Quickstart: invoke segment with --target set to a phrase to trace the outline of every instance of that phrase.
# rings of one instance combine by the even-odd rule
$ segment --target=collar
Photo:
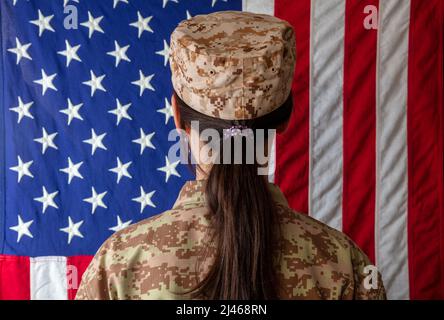
[[[185,208],[191,206],[196,207],[201,206],[205,206],[205,190],[206,180],[194,180],[190,181],[187,181],[182,188],[176,201],[174,204],[173,209],[181,208]],[[282,205],[288,207],[288,203],[283,193],[278,186],[273,183],[268,182],[268,185],[273,198],[277,203]]]

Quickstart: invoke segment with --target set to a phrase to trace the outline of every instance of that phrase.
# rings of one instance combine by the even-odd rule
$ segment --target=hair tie
[[[246,129],[250,129],[246,126],[240,125],[235,125],[231,127],[223,130],[223,135],[224,139],[228,139],[232,137],[239,136],[248,136],[252,135],[252,131]]]

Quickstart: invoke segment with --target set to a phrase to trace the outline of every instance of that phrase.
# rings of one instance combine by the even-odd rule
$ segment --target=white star
[[[149,23],[151,20],[153,16],[148,16],[150,17],[145,18],[141,15],[139,11],[137,13],[138,17],[138,21],[131,23],[130,26],[138,28],[138,37],[140,38],[144,31],[150,32],[153,33],[153,31],[149,25]]]
[[[107,150],[102,141],[103,139],[106,135],[106,133],[104,133],[100,135],[96,135],[95,130],[93,129],[91,129],[91,138],[83,141],[85,143],[91,144],[92,148],[91,156],[92,154],[93,156],[97,148],[101,148],[102,149]]]
[[[171,175],[176,175],[174,176],[180,177],[180,175],[177,171],[176,168],[177,166],[180,162],[180,160],[176,161],[177,162],[170,163],[170,162],[167,156],[165,156],[165,162],[166,162],[165,166],[157,169],[159,171],[165,172],[166,176],[165,182],[167,182],[169,179]]]
[[[30,23],[31,23],[39,27],[39,37],[42,35],[45,30],[48,30],[52,32],[56,32],[55,31],[50,24],[50,22],[54,16],[54,15],[47,16],[45,17],[39,9],[38,11],[38,15],[39,15],[38,19],[30,21]]]
[[[156,149],[154,145],[152,144],[151,140],[155,133],[155,132],[149,133],[151,134],[145,135],[145,134],[142,128],[140,128],[140,137],[141,138],[132,140],[132,142],[139,144],[140,144],[140,154],[143,154],[143,151],[148,147],[154,149]]]
[[[30,177],[33,178],[33,176],[31,172],[30,173],[29,168],[33,162],[33,160],[30,161],[25,163],[22,160],[20,156],[18,156],[18,162],[17,166],[11,167],[10,166],[10,170],[15,171],[18,173],[18,183],[20,182],[23,176],[25,176],[25,175]]]
[[[66,57],[66,66],[67,68],[72,60],[76,60],[80,62],[82,62],[82,61],[78,55],[77,52],[81,45],[71,46],[67,39],[65,42],[66,49],[62,51],[59,51],[57,52],[58,54]]]
[[[140,87],[140,95],[141,97],[146,88],[147,89],[154,91],[156,91],[155,90],[150,83],[151,80],[154,76],[154,74],[152,74],[146,77],[145,76],[141,70],[139,70],[139,80],[134,81],[131,83]]]
[[[192,18],[192,16],[188,10],[186,10],[186,18],[187,20]]]
[[[129,45],[122,47],[120,47],[117,41],[114,41],[115,45],[115,50],[113,51],[107,52],[108,55],[114,56],[116,60],[115,63],[115,67],[117,67],[122,59],[126,61],[131,62],[126,53],[126,52],[130,46]]]
[[[91,87],[91,97],[94,95],[96,90],[100,90],[106,92],[106,90],[102,85],[102,83],[101,83],[106,75],[104,74],[98,77],[96,77],[96,76],[92,70],[90,70],[91,79],[88,81],[83,82],[83,84],[84,84]]]
[[[70,125],[71,121],[75,118],[80,119],[78,120],[83,120],[79,113],[79,109],[83,106],[83,103],[82,103],[75,105],[74,106],[69,98],[67,99],[68,103],[68,107],[65,109],[60,110],[60,112],[65,114],[68,115],[68,125]]]
[[[17,244],[21,239],[23,235],[25,235],[31,238],[33,238],[33,236],[29,230],[30,225],[33,223],[33,220],[32,220],[25,222],[24,223],[20,215],[18,215],[18,224],[15,226],[9,228],[9,229],[14,231],[17,232]]]
[[[42,136],[43,137],[34,139],[34,141],[38,142],[42,144],[42,153],[43,155],[46,151],[48,147],[55,148],[53,149],[58,149],[53,140],[58,133],[56,132],[53,133],[48,135],[45,128],[43,126],[42,131]]]
[[[215,3],[216,5],[217,0],[212,0],[212,5],[210,6],[214,7]],[[223,0],[221,1],[227,2],[227,0]]]
[[[19,95],[18,100],[19,105],[16,107],[10,108],[9,110],[16,112],[18,115],[18,119],[17,123],[21,123],[20,122],[23,118],[24,117],[28,117],[32,119],[34,119],[32,115],[29,111],[29,109],[33,104],[34,102],[32,101],[28,103],[24,104],[20,96]]]
[[[48,88],[53,90],[56,91],[57,91],[57,89],[54,85],[53,83],[53,79],[56,77],[57,73],[55,73],[51,75],[48,76],[44,70],[42,68],[41,71],[42,78],[38,80],[34,80],[33,82],[41,85],[42,87],[42,95],[44,95]]]
[[[17,37],[16,38],[16,47],[7,49],[8,51],[13,53],[16,54],[16,64],[18,65],[22,58],[26,58],[27,59],[32,60],[32,58],[28,53],[27,51],[28,49],[31,45],[31,43],[24,44],[22,45]]]
[[[55,208],[58,209],[58,207],[54,201],[54,198],[58,193],[57,189],[55,192],[49,193],[47,191],[45,187],[44,186],[42,187],[43,191],[43,195],[40,197],[34,198],[34,200],[42,203],[43,204],[43,208],[42,213],[46,213],[45,212],[49,205],[50,206]]]
[[[166,66],[167,65],[170,52],[170,48],[166,40],[163,40],[164,48],[163,50],[155,52],[155,53],[164,57],[164,66]]]
[[[60,231],[64,232],[68,234],[68,243],[69,245],[73,237],[77,236],[78,237],[83,238],[83,236],[79,230],[79,229],[83,223],[83,220],[80,221],[76,223],[73,223],[73,222],[70,216],[68,218],[68,226],[64,228],[60,228]]]
[[[154,203],[153,203],[151,199],[153,195],[156,191],[155,190],[148,193],[145,193],[145,192],[142,186],[140,186],[140,196],[136,198],[133,198],[132,201],[139,202],[140,204],[140,213],[142,213],[144,209],[147,205],[152,207],[156,207]]]
[[[113,7],[113,8],[117,8],[116,7],[119,2],[123,2],[127,4],[128,4],[128,0],[114,0]]]
[[[163,0],[163,8],[165,8],[165,7],[168,2],[168,1],[172,1],[173,2],[178,3],[178,0]]]
[[[103,33],[104,33],[103,29],[101,28],[100,23],[103,18],[103,16],[96,18],[93,17],[90,11],[88,11],[88,21],[81,23],[81,25],[87,27],[89,30],[89,38],[91,38],[94,32],[97,31]]]
[[[92,204],[92,209],[91,213],[94,214],[95,211],[98,206],[105,208],[107,208],[107,207],[102,200],[103,198],[107,193],[107,191],[105,191],[99,194],[96,192],[94,187],[92,187],[92,193],[91,197],[83,199],[84,202],[87,202]]]
[[[133,119],[128,115],[127,111],[128,109],[131,105],[131,103],[125,104],[127,105],[122,105],[118,99],[116,99],[116,101],[117,105],[115,109],[108,111],[108,113],[111,113],[116,115],[117,117],[117,124],[115,125],[119,125],[120,121],[124,118],[131,120]]]
[[[167,124],[169,120],[173,115],[173,111],[172,107],[167,98],[165,98],[165,107],[161,109],[158,109],[157,112],[162,113],[165,115],[165,125]]]
[[[121,230],[125,228],[131,224],[132,220],[128,220],[128,221],[122,223],[121,219],[118,215],[117,218],[117,225],[113,227],[109,228],[109,230],[116,232]]]
[[[131,180],[132,176],[128,173],[128,167],[131,165],[132,161],[122,164],[122,163],[119,157],[117,157],[117,167],[108,170],[117,174],[117,183],[119,183],[121,178],[124,176],[130,178]]]
[[[66,7],[66,6],[70,0],[64,0],[63,6]],[[70,1],[75,1],[73,2],[79,3],[79,0],[72,0]]]
[[[68,157],[68,167],[60,169],[60,171],[65,173],[68,174],[68,184],[70,184],[73,177],[77,177],[81,179],[83,179],[83,176],[79,173],[79,169],[80,167],[83,163],[83,161],[79,162],[75,164],[71,161],[70,157]]]

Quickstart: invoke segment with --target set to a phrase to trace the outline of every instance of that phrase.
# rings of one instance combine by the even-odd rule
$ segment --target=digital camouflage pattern
[[[177,294],[193,287],[204,278],[214,260],[215,246],[208,241],[210,232],[210,215],[206,207],[204,194],[205,180],[188,181],[182,189],[173,209],[130,226],[116,233],[105,242],[95,256],[84,275],[76,299],[188,299],[190,296]],[[371,264],[365,254],[345,235],[306,215],[295,212],[289,207],[283,194],[277,186],[269,183],[271,193],[278,206],[278,213],[282,231],[280,243],[276,243],[277,270],[281,284],[280,299],[385,299],[385,289],[378,273],[378,288],[367,290],[364,285],[364,266]]]
[[[256,118],[269,113],[283,104],[290,94],[296,58],[296,48],[294,32],[289,23],[274,16],[237,11],[223,11],[204,15],[197,15],[190,19],[180,22],[171,35],[169,60],[172,74],[172,84],[179,97],[188,105],[197,111],[213,117],[229,120]]]

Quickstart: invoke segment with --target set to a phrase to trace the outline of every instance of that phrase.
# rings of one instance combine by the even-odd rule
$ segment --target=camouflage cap
[[[289,23],[274,16],[237,11],[222,11],[204,15],[197,15],[190,19],[181,21],[171,35],[169,60],[172,73],[172,84],[179,97],[193,109],[206,115],[228,120],[253,119],[269,113],[282,105],[290,94],[296,56],[294,31]]]

